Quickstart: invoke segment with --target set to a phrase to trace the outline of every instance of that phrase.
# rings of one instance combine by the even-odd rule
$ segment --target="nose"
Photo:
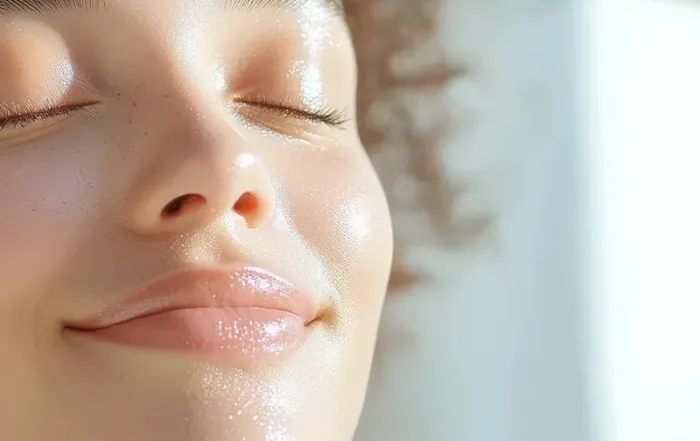
[[[201,126],[171,130],[172,126],[167,127],[159,141],[144,146],[144,150],[152,153],[143,155],[142,163],[127,200],[125,224],[137,234],[152,234],[180,232],[205,226],[222,216],[236,216],[247,228],[259,228],[274,212],[275,192],[268,172],[262,160],[233,129],[224,124],[225,128],[214,129]]]

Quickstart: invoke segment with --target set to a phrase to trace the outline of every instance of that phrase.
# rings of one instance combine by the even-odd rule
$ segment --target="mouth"
[[[289,282],[260,268],[243,267],[228,271],[194,270],[182,272],[160,280],[124,297],[121,301],[107,306],[92,316],[66,323],[65,330],[83,337],[94,338],[120,345],[157,350],[175,351],[226,359],[232,362],[246,363],[254,359],[288,353],[302,346],[311,335],[313,323],[318,316],[318,307],[310,296],[298,290]]]

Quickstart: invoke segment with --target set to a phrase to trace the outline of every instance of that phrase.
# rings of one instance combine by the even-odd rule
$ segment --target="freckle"
[[[136,107],[137,105],[136,101],[133,102],[133,107]]]
[[[147,136],[148,136],[148,132],[144,132],[144,135]]]

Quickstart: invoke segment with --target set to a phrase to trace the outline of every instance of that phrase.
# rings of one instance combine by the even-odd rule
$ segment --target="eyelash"
[[[297,119],[315,123],[321,123],[333,128],[341,128],[349,121],[346,111],[329,107],[323,107],[317,110],[308,110],[300,109],[294,105],[291,99],[281,100],[276,100],[263,97],[259,97],[254,100],[239,99],[235,101],[235,104],[240,104],[260,107],[267,110],[281,114],[284,117],[290,116]]]
[[[321,123],[331,127],[341,127],[348,122],[345,111],[326,107],[314,111],[299,109],[284,101],[277,102],[265,100],[253,101],[247,101],[243,100],[235,103],[245,105],[258,106],[270,111],[278,113],[285,117],[291,116],[291,117],[313,123]],[[97,101],[78,105],[66,105],[38,111],[15,115],[9,115],[4,117],[0,117],[0,132],[10,127],[17,129],[22,128],[34,122],[44,120],[63,115],[72,114],[81,111],[87,111],[91,107],[99,103]]]
[[[16,129],[22,128],[34,122],[44,120],[63,115],[71,114],[80,111],[87,111],[98,102],[90,102],[77,105],[67,105],[50,108],[45,110],[41,110],[22,114],[10,115],[0,118],[0,131],[4,130],[9,126]]]

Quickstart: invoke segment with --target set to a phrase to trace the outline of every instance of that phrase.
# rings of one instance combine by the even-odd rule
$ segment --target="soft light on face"
[[[0,42],[0,77],[3,85],[0,89],[0,102],[5,107],[17,107],[22,104],[51,100],[56,101],[61,99],[75,81],[73,69],[69,61],[69,55],[60,35],[46,25],[25,19],[19,19],[9,22],[0,22],[0,30],[5,36]]]
[[[392,252],[391,230],[385,198],[358,137],[355,120],[355,68],[352,44],[339,12],[320,0],[291,2],[139,0],[66,2],[65,8],[27,8],[28,4],[53,3],[0,1],[0,316],[0,344],[5,354],[0,365],[0,440],[220,440],[349,441],[363,401]]]
[[[319,65],[323,49],[332,39],[331,26],[328,22],[328,10],[315,2],[308,2],[301,8],[299,24],[307,58],[301,65],[302,77],[301,97],[303,102],[308,106],[314,108],[322,107],[324,99],[324,88],[323,74]],[[319,23],[327,23],[320,26]]]

